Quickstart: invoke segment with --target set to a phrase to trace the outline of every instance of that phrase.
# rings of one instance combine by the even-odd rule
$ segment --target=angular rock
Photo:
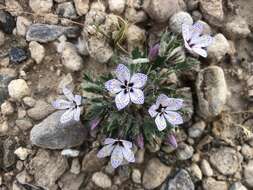
[[[37,64],[41,63],[45,56],[45,48],[37,42],[35,41],[33,41],[29,43],[29,49],[31,53],[31,58],[33,58],[36,62]]]
[[[66,2],[58,4],[56,11],[59,16],[71,19],[73,19],[77,18],[77,16],[76,11],[72,2]]]
[[[59,152],[54,152],[41,149],[39,149],[36,155],[31,161],[29,164],[31,170],[30,171],[34,176],[36,184],[45,188],[48,190],[56,190],[57,188],[56,182],[60,177],[67,169],[68,167],[68,163],[66,158],[61,156]]]
[[[29,41],[35,41],[39,42],[44,43],[56,40],[56,39],[62,35],[66,35],[67,37],[74,38],[80,35],[80,29],[77,27],[65,27],[57,25],[53,25],[41,24],[37,23],[39,24],[32,24],[29,28],[26,35],[26,40]]]
[[[249,28],[249,26],[247,22],[244,18],[240,17],[237,17],[232,20],[232,21],[227,23],[225,28],[226,32],[226,33],[230,38],[235,39],[239,39],[246,38],[251,32]]]
[[[183,169],[179,171],[173,179],[169,180],[167,186],[166,190],[194,190],[195,188],[194,183],[192,181],[190,176],[186,170]]]
[[[203,190],[228,190],[228,186],[227,182],[223,181],[218,181],[212,178],[207,178],[203,180]]]
[[[144,171],[142,182],[143,185],[145,189],[153,189],[159,186],[164,182],[167,177],[171,172],[172,168],[167,166],[160,162],[160,160],[156,158],[153,158],[148,162],[147,166]]]
[[[76,10],[78,15],[81,16],[85,15],[88,11],[89,9],[89,0],[74,0]]]
[[[94,173],[92,177],[92,181],[99,187],[103,189],[110,188],[112,186],[112,182],[108,175],[105,174],[101,172],[98,172]]]
[[[9,53],[10,62],[11,61],[13,63],[18,64],[24,61],[28,58],[28,54],[27,54],[26,50],[22,49],[24,48],[12,47]]]
[[[80,190],[80,188],[82,184],[85,179],[85,174],[83,173],[81,173],[77,175],[73,174],[69,172],[67,172],[60,178],[58,183],[61,189],[62,190]]]
[[[222,0],[200,0],[200,8],[202,12],[205,19],[210,23],[214,25],[220,26],[222,23],[224,19],[224,15],[223,8]]]
[[[52,106],[53,105],[51,105],[46,102],[42,100],[38,100],[33,108],[32,108],[27,111],[28,116],[34,120],[40,120],[44,118],[50,114],[55,110]]]
[[[40,123],[34,126],[32,130],[31,129],[30,138],[31,142],[35,145],[43,148],[54,149],[62,149],[69,148],[81,145],[85,139],[86,135],[86,130],[80,122],[71,121],[64,124],[60,123],[60,119],[61,115],[66,111],[57,111],[49,116]]]
[[[217,150],[214,150],[210,155],[210,161],[211,163],[221,174],[226,175],[232,175],[234,174],[241,169],[242,156],[235,150],[231,148],[227,147],[222,147]]]
[[[182,30],[182,26],[183,22],[185,24],[191,25],[193,24],[193,20],[190,14],[186,12],[182,11],[181,11],[177,13],[176,13],[170,18],[169,25],[171,30],[176,33],[181,34]]]
[[[25,36],[28,28],[32,23],[28,18],[22,16],[18,16],[17,19],[16,25],[17,33],[18,35]]]
[[[31,91],[27,84],[25,80],[21,79],[15,79],[17,80],[13,80],[9,83],[8,88],[9,95],[13,98],[17,100],[21,100],[24,97],[30,94]]]
[[[46,13],[50,12],[52,7],[53,7],[53,0],[29,0],[29,5],[33,11],[34,12],[38,14],[39,13]]]
[[[131,52],[136,48],[139,48],[141,51],[143,48],[143,46],[146,40],[145,30],[143,29],[142,29],[136,25],[132,24],[128,27],[127,33],[126,31],[126,36],[128,45],[128,49],[130,53]]]
[[[21,147],[17,148],[19,149],[16,149],[14,153],[17,155],[20,160],[26,160],[26,159],[28,156],[32,151],[29,149]]]
[[[177,12],[178,12],[184,8],[185,6],[184,2],[180,0],[146,0],[148,1],[144,1],[144,9],[152,19],[158,22],[164,22],[168,20],[171,16]]]
[[[16,26],[16,22],[14,17],[8,12],[3,10],[0,10],[0,31],[1,29],[4,33],[8,34],[12,34],[13,31]]]
[[[243,174],[246,185],[250,188],[253,188],[253,177],[252,179],[253,173],[253,160],[250,160],[244,167],[244,169]]]
[[[221,60],[224,56],[230,52],[230,45],[228,41],[223,34],[216,34],[214,37],[214,41],[210,46],[209,45],[207,49],[208,55],[208,57],[214,60],[215,61],[221,61]]]
[[[198,72],[198,76],[196,81],[196,85],[198,101],[198,112],[200,116],[206,119],[208,118],[212,118],[220,114],[226,102],[228,92],[225,78],[223,70],[220,67],[216,66],[210,66]]]
[[[4,69],[0,69],[0,104],[1,104],[5,101],[8,96],[8,85],[17,75],[15,71],[15,70],[7,68],[2,68]]]

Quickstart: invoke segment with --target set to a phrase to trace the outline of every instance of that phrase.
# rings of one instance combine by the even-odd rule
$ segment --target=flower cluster
[[[111,164],[114,169],[127,162],[135,162],[133,141],[139,148],[144,148],[146,142],[151,144],[156,137],[161,138],[165,144],[169,144],[176,149],[177,143],[174,133],[174,128],[184,122],[183,116],[184,102],[182,95],[178,94],[177,89],[169,88],[166,83],[167,77],[170,73],[180,71],[187,68],[198,62],[195,58],[197,54],[203,57],[207,57],[207,52],[206,48],[212,43],[213,39],[210,35],[203,35],[203,26],[200,22],[193,25],[182,24],[182,38],[167,32],[164,33],[159,42],[149,49],[148,55],[142,53],[138,51],[132,51],[132,58],[125,58],[125,64],[118,64],[113,74],[103,75],[97,80],[87,74],[84,75],[85,84],[83,88],[86,92],[95,94],[87,102],[89,107],[84,118],[84,124],[89,125],[91,131],[101,132],[106,137],[103,143],[104,147],[97,154],[98,158],[111,157]],[[57,109],[64,109],[68,110],[61,117],[60,122],[64,123],[73,120],[79,121],[80,117],[82,100],[81,96],[73,95],[71,91],[64,87],[63,92],[68,100],[60,99],[53,102],[53,106]],[[195,57],[187,56],[183,47]]]

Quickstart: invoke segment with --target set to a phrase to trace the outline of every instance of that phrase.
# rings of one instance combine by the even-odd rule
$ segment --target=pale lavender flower
[[[183,100],[181,99],[170,98],[163,94],[161,94],[157,99],[155,104],[150,107],[148,111],[152,118],[155,117],[155,122],[159,131],[160,131],[164,130],[167,126],[166,119],[170,124],[174,125],[172,126],[178,125],[183,123],[183,119],[181,115],[178,113],[174,111],[176,111],[182,108],[183,104]]]
[[[141,133],[137,136],[136,141],[137,145],[142,149],[144,149],[144,139],[142,134]]]
[[[166,143],[171,145],[173,148],[177,148],[178,145],[177,142],[175,135],[171,134],[169,134],[166,140]]]
[[[116,95],[115,99],[116,105],[119,111],[120,110],[124,108],[131,102],[135,103],[136,104],[143,104],[144,102],[144,95],[142,89],[144,86],[147,80],[147,75],[140,73],[135,73],[132,77],[129,70],[125,65],[121,64],[120,63],[117,67],[115,72],[116,74],[117,79],[113,79],[106,82],[105,85],[106,89],[111,93]]]
[[[196,22],[196,23],[192,25],[186,24],[182,24],[182,34],[184,41],[185,46],[187,50],[193,54],[197,54],[203,57],[207,57],[207,53],[206,48],[213,43],[213,37],[212,37],[209,35],[203,35],[203,24],[199,22]]]
[[[64,113],[62,115],[60,119],[61,124],[62,123],[66,123],[72,120],[73,118],[75,121],[79,121],[80,119],[81,108],[80,108],[82,101],[82,97],[79,95],[73,95],[73,94],[69,89],[65,88],[63,88],[63,94],[66,96],[67,100],[61,99],[55,100],[52,104],[55,109],[66,110],[64,109],[68,110]]]
[[[148,58],[152,61],[156,59],[159,53],[159,50],[160,46],[158,43],[156,44],[149,49],[149,51]]]
[[[131,149],[133,145],[131,142],[124,140],[118,140],[110,138],[106,138],[104,142],[104,146],[105,145],[98,153],[97,156],[98,158],[102,158],[107,157],[111,155],[111,164],[113,168],[116,168],[121,165],[124,159],[128,161],[129,162],[135,162],[135,159],[133,151]]]

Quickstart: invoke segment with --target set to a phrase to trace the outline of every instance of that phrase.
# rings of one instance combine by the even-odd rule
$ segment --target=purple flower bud
[[[101,118],[97,118],[93,119],[90,123],[90,126],[91,130],[94,130],[99,124],[101,120]]]
[[[169,134],[166,140],[166,143],[171,145],[173,148],[177,148],[178,145],[177,142],[175,135],[171,134]]]
[[[158,43],[156,44],[149,49],[149,51],[148,58],[152,61],[156,59],[159,53],[159,50],[160,46]]]
[[[141,133],[137,136],[136,141],[136,142],[139,148],[144,149],[144,139],[142,134]]]

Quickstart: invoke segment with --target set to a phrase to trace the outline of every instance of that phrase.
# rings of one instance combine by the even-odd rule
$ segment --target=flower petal
[[[106,138],[104,142],[104,144],[112,144],[117,141],[118,140],[116,140],[112,138]]]
[[[140,88],[144,87],[144,86],[146,83],[147,79],[147,75],[140,73],[135,73],[131,78],[130,83],[131,83],[135,84],[132,86],[135,88]]]
[[[79,121],[80,119],[81,110],[80,107],[76,107],[74,110],[74,119],[75,121]]]
[[[193,24],[190,30],[191,30],[191,37],[189,38],[193,39],[196,38],[200,36],[201,33],[202,35],[203,29],[204,28],[202,23],[198,22],[194,23],[196,24]]]
[[[183,23],[182,26],[182,35],[184,40],[187,41],[191,38],[192,33],[190,29],[190,28],[193,26],[185,23]]]
[[[157,106],[162,105],[163,107],[167,107],[168,103],[169,103],[169,99],[167,95],[163,94],[160,94],[157,99],[156,104]]]
[[[148,111],[151,117],[155,117],[158,113],[156,110],[158,109],[158,106],[155,104],[153,104],[149,109]]]
[[[205,58],[207,57],[207,51],[201,48],[195,47],[193,47],[192,50],[194,53],[199,55]]]
[[[122,148],[123,155],[125,159],[129,162],[135,162],[135,159],[134,154],[132,150],[128,148]]]
[[[171,111],[166,111],[165,115],[164,113],[166,120],[167,118],[167,121],[173,125],[178,125],[183,123],[183,119],[181,115],[179,113]]]
[[[167,125],[166,122],[165,118],[164,117],[164,116],[159,114],[159,116],[158,114],[155,120],[155,122],[159,131],[161,131],[165,129]]]
[[[168,98],[167,106],[166,110],[169,111],[171,110],[174,111],[181,109],[183,106],[183,100],[181,99],[172,98]]]
[[[82,97],[79,95],[75,95],[74,100],[77,106],[80,106],[82,102]]]
[[[130,90],[130,98],[133,103],[138,104],[143,104],[144,102],[144,96],[143,91],[139,89],[133,88],[133,89],[132,93]]]
[[[68,100],[73,101],[74,101],[74,95],[73,94],[68,88],[64,87],[63,89],[63,93],[67,98]]]
[[[117,67],[115,72],[118,79],[123,83],[126,81],[130,81],[130,72],[128,68],[124,65],[123,64],[119,64]]]
[[[107,81],[105,84],[106,89],[110,92],[114,94],[115,94],[119,93],[122,89],[121,88],[122,83],[118,80],[114,79]]]
[[[66,123],[72,120],[74,115],[74,109],[68,109],[67,111],[63,113],[60,119],[61,124],[62,123]]]
[[[67,109],[72,107],[73,105],[73,103],[65,100],[59,99],[57,100],[56,100],[52,102],[52,106],[56,109]]]
[[[191,40],[191,44],[196,44],[193,46],[201,48],[206,47],[207,47],[213,43],[214,39],[214,38],[209,35],[204,35],[196,38],[194,38]]]
[[[129,104],[130,100],[130,98],[129,93],[124,93],[126,92],[122,91],[118,94],[117,94],[115,98],[116,106],[118,109],[119,110],[123,109],[124,108]]]
[[[124,140],[121,140],[122,144],[123,144],[124,148],[128,148],[131,149],[132,147],[132,142]]]
[[[116,168],[122,164],[123,160],[123,155],[122,150],[123,148],[121,146],[117,145],[116,146],[113,151],[111,155],[111,164],[113,168]]]
[[[99,158],[103,158],[111,155],[112,152],[114,147],[112,144],[110,144],[105,146],[100,150],[99,151],[97,154],[98,159]]]

